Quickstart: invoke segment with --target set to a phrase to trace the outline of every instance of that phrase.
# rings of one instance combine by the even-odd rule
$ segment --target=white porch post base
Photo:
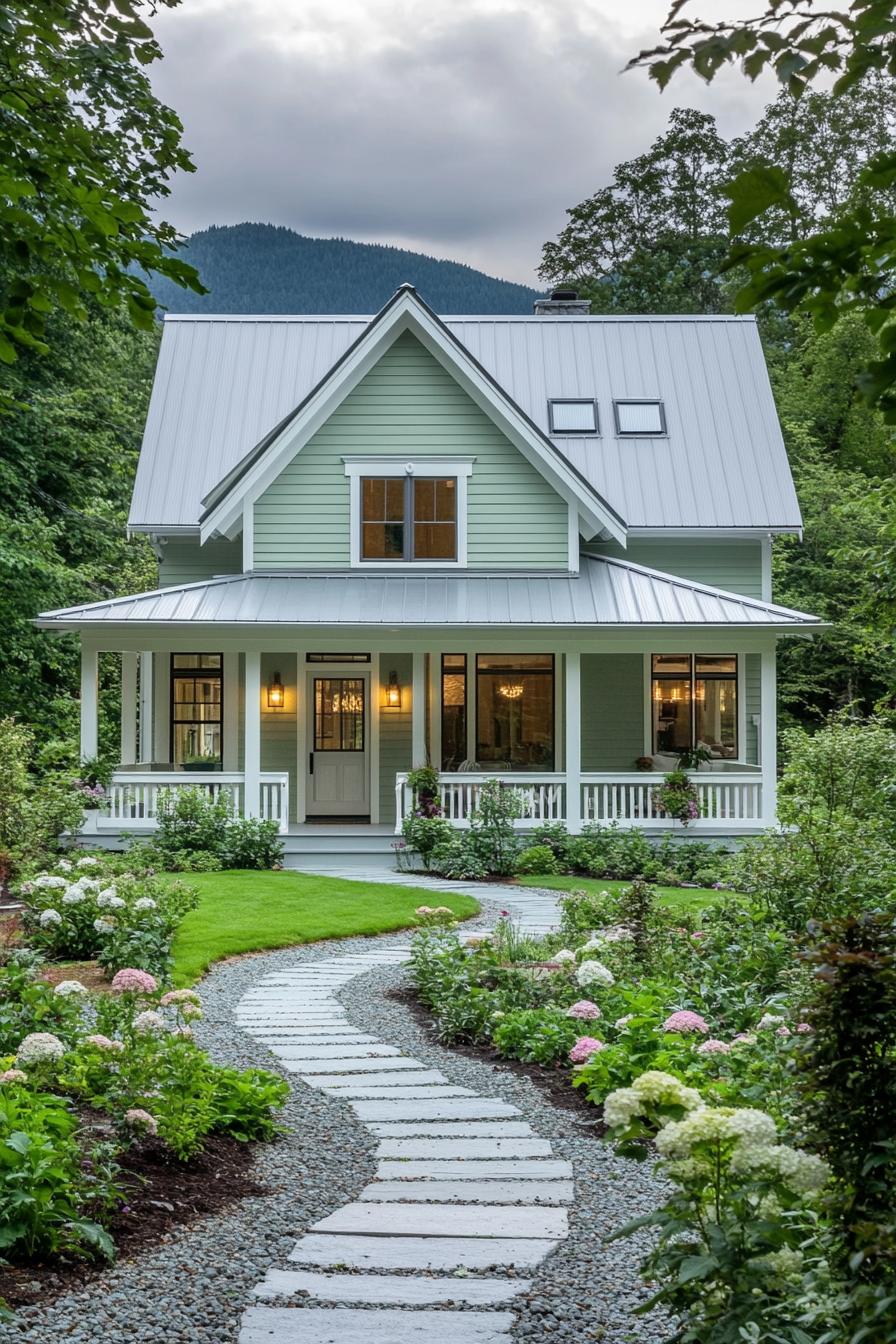
[[[121,712],[120,735],[120,763],[132,765],[137,762],[137,689],[138,657],[137,653],[124,651],[121,655]]]
[[[85,647],[82,642],[81,651],[80,697],[80,757],[82,761],[95,758],[98,750],[98,653],[96,649]]]
[[[260,815],[261,735],[261,652],[253,651],[245,654],[245,714],[244,737],[244,761],[245,791],[243,809],[245,816],[256,817]]]
[[[565,699],[566,721],[565,750],[566,782],[566,811],[567,829],[570,834],[580,834],[582,828],[581,789],[581,661],[580,652],[566,652],[565,659]]]
[[[762,651],[760,670],[760,757],[762,773],[762,807],[763,819],[766,825],[773,826],[777,821],[776,715],[776,650]]]

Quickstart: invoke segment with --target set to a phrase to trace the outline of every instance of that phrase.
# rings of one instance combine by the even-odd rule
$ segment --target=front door
[[[311,749],[308,762],[307,817],[365,817],[369,815],[368,704],[368,675],[363,673],[349,676],[309,676],[309,721],[308,738]]]

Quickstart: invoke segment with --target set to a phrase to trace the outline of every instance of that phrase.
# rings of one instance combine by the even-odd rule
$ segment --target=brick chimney
[[[548,298],[537,299],[534,304],[534,311],[537,316],[574,316],[591,314],[591,302],[587,299],[580,299],[575,289],[568,285],[564,285],[554,289]]]

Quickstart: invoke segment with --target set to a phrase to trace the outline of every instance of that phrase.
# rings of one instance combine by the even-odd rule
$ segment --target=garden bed
[[[201,1153],[185,1164],[174,1159],[169,1149],[157,1139],[148,1139],[123,1153],[120,1160],[122,1183],[127,1189],[128,1202],[113,1214],[106,1227],[115,1241],[118,1261],[134,1258],[146,1249],[155,1248],[173,1228],[192,1224],[248,1196],[265,1193],[254,1174],[254,1146],[223,1135],[211,1135]],[[59,1295],[109,1271],[108,1262],[60,1255],[22,1265],[0,1266],[0,1296],[13,1308],[49,1302]]]

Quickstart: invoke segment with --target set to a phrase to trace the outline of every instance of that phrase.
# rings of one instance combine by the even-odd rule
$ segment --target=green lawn
[[[181,987],[194,983],[214,961],[233,955],[332,938],[379,933],[414,926],[414,909],[421,904],[448,906],[463,919],[479,912],[477,901],[461,895],[437,893],[405,886],[355,882],[289,871],[238,871],[196,874],[184,877],[201,892],[200,905],[186,916],[174,940],[174,983]]]
[[[631,884],[626,882],[573,876],[535,876],[523,876],[517,879],[523,885],[562,891],[583,890],[593,893],[604,891],[618,892]],[[684,911],[697,912],[716,902],[724,893],[711,889],[662,887],[658,887],[661,904]]]

